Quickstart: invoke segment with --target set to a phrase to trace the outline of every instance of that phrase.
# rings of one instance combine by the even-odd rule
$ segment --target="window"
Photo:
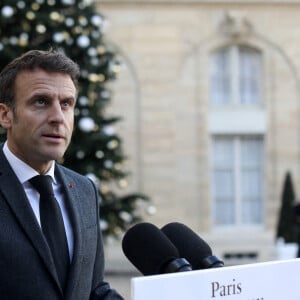
[[[213,187],[214,209],[214,225],[257,225],[262,223],[263,176],[263,138],[259,136],[239,136],[214,136],[212,142],[213,156],[212,154],[213,166]]]
[[[234,45],[232,46],[222,48],[214,52],[211,57],[211,103],[214,105],[257,105],[261,104],[262,69],[261,52],[248,46]]]
[[[253,47],[237,44],[220,48],[212,53],[210,61],[210,97],[211,109],[209,117],[209,128],[212,138],[212,167],[213,221],[216,226],[246,226],[263,224],[263,195],[264,179],[263,168],[264,164],[263,145],[265,130],[265,114],[262,105],[262,53]]]

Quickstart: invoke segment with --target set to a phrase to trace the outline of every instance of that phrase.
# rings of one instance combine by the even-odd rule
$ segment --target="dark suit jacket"
[[[98,206],[99,198],[95,187],[89,179],[61,166],[56,163],[55,170],[56,175],[63,184],[68,209],[74,233],[74,250],[65,295],[63,296],[50,253],[21,183],[20,183],[4,155],[1,144],[0,149],[0,300],[56,300],[60,299],[73,300],[88,300],[96,287],[105,287],[107,298],[97,297],[92,299],[123,299],[118,296],[109,296],[111,291],[108,285],[103,282],[103,271],[104,267],[103,246],[101,234],[99,227]],[[99,294],[103,293],[101,288]]]

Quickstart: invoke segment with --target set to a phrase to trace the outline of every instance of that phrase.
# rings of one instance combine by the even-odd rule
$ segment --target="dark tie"
[[[40,194],[40,205],[39,203],[41,228],[51,250],[53,259],[56,267],[57,274],[61,284],[62,288],[64,289],[66,281],[70,259],[69,261],[69,255],[65,229],[61,212],[59,205],[56,200],[54,194],[52,186],[52,180],[50,176],[46,175],[39,175],[30,179],[29,181]]]

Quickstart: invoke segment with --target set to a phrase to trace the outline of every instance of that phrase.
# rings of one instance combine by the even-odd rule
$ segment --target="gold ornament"
[[[36,16],[36,14],[34,12],[30,11],[26,13],[26,18],[29,20],[34,20]]]
[[[61,18],[61,16],[58,12],[54,11],[55,12],[51,12],[50,15],[50,19],[54,21],[59,21]]]

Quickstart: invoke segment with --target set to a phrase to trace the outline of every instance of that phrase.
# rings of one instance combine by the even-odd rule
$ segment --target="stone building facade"
[[[158,226],[175,221],[184,223],[198,233],[211,245],[213,252],[230,264],[266,261],[276,259],[275,234],[283,184],[286,172],[291,172],[296,195],[300,181],[300,20],[300,1],[258,0],[231,1],[185,0],[127,0],[102,0],[98,2],[99,11],[104,14],[110,24],[107,34],[108,45],[119,53],[123,66],[119,78],[113,85],[114,97],[112,111],[125,117],[120,129],[125,142],[125,150],[129,157],[128,168],[132,173],[129,184],[129,189],[141,191],[150,196],[157,212],[152,216],[146,216],[146,220]],[[108,258],[118,266],[128,267],[118,245],[107,250]]]

